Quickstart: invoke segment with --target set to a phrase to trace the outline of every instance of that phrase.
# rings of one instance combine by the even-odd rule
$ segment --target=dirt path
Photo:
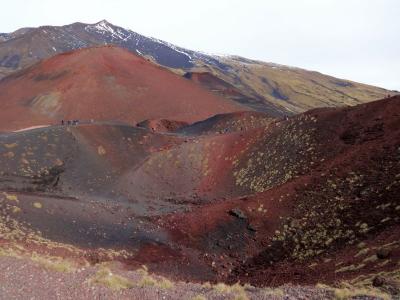
[[[28,127],[13,131],[14,132],[21,132],[30,130],[34,129],[48,127],[52,125],[37,125],[39,126],[34,126]]]

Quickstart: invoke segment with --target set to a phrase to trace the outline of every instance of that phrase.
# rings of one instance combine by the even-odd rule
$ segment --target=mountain
[[[383,98],[391,92],[384,89],[335,78],[315,72],[269,63],[251,60],[235,56],[220,56],[210,55],[182,48],[154,38],[144,36],[132,31],[114,25],[104,20],[94,24],[75,23],[64,26],[44,26],[37,28],[23,28],[11,33],[0,34],[0,76],[5,76],[51,56],[77,49],[101,45],[110,44],[125,48],[134,53],[145,57],[183,76],[187,73],[186,78],[191,79],[190,73],[206,74],[202,77],[214,77],[215,81],[200,85],[218,94],[226,97],[255,109],[266,112],[273,116],[289,115],[305,111],[314,107],[353,105]]]
[[[234,86],[244,94],[247,95],[248,103],[251,107],[268,112],[274,111],[289,115],[295,114],[319,107],[332,107],[362,104],[366,102],[383,98],[390,94],[394,95],[396,92],[389,91],[379,88],[333,77],[316,72],[306,70],[287,66],[246,59],[241,57],[233,56],[227,57],[220,57],[220,61],[229,67],[229,73],[217,67],[211,65],[201,68],[196,68],[196,72],[204,72],[212,75]]]
[[[201,120],[216,114],[244,110],[248,108],[228,99],[217,96],[193,83],[151,62],[124,49],[113,46],[103,46],[77,50],[60,54],[44,60],[32,66],[11,74],[0,81],[0,102],[2,106],[0,113],[0,130],[15,130],[27,127],[58,123],[62,120],[78,120],[87,122],[92,119],[98,121],[119,121],[132,124],[149,119],[156,119],[165,118],[177,121],[192,122]]]
[[[400,138],[400,96],[352,107],[317,109],[282,120],[271,119],[267,114],[256,112],[237,112],[220,115],[166,133],[111,122],[47,127],[0,135],[0,232],[5,250],[21,257],[47,262],[49,256],[94,266],[102,262],[119,261],[124,269],[139,267],[144,264],[153,272],[182,280],[212,281],[233,283],[239,281],[261,287],[289,283],[313,285],[317,283],[338,284],[342,281],[370,285],[376,275],[394,278],[398,276],[400,256],[399,232],[400,186],[399,144]]]
[[[9,34],[0,34],[0,38],[3,42],[0,47],[0,66],[4,68],[3,72],[9,73],[27,66],[40,60],[51,56],[55,54],[92,46],[111,44],[126,48],[137,54],[148,55],[154,58],[158,63],[167,67],[176,68],[189,68],[195,66],[195,60],[198,59],[205,61],[209,60],[218,65],[218,61],[206,55],[183,49],[157,39],[146,37],[132,31],[111,24],[105,20],[93,24],[75,23],[64,26],[42,26],[38,28],[23,28]]]

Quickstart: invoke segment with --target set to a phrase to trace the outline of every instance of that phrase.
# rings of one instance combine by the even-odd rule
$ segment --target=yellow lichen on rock
[[[34,202],[33,205],[34,207],[39,209],[43,207],[43,205],[39,202]]]
[[[98,154],[102,156],[106,154],[106,151],[104,147],[100,145],[101,146],[98,146],[97,150]]]

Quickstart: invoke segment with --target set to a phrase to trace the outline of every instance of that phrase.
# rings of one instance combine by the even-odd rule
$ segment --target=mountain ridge
[[[182,76],[188,72],[209,73],[237,89],[243,96],[238,102],[254,109],[266,112],[273,116],[280,116],[296,114],[316,107],[354,105],[380,99],[394,93],[384,89],[337,78],[314,71],[244,58],[236,55],[212,55],[183,48],[153,37],[148,37],[127,29],[112,24],[105,20],[92,24],[77,22],[63,26],[41,26],[37,28],[23,28],[10,33],[0,34],[0,78],[31,65],[45,58],[61,53],[77,49],[109,44],[121,47],[161,65]],[[214,86],[202,86],[220,95],[224,92]],[[236,101],[230,94],[224,96]]]

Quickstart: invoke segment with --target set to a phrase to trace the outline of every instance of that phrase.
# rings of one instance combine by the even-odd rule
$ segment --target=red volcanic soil
[[[0,230],[5,230],[3,243],[24,243],[30,247],[42,247],[47,251],[72,244],[77,250],[71,256],[85,257],[92,264],[106,260],[121,260],[131,269],[145,263],[151,270],[172,278],[202,281],[249,282],[257,286],[278,285],[285,283],[329,283],[365,276],[369,278],[379,273],[389,275],[399,271],[400,253],[400,96],[353,107],[317,109],[283,120],[273,120],[262,114],[250,112],[238,112],[220,115],[179,129],[175,132],[154,132],[150,129],[123,125],[94,123],[75,126],[56,126],[0,135],[0,222]],[[42,245],[43,240],[55,242],[57,247]]]
[[[207,118],[219,113],[224,113],[247,109],[236,103],[213,94],[171,72],[129,52],[121,48],[106,46],[79,50],[55,56],[0,81],[0,100],[2,107],[0,114],[0,130],[14,130],[37,125],[58,123],[62,120],[69,120],[73,119],[103,121],[119,121],[132,124],[148,119],[158,119],[163,118],[190,123]]]
[[[247,130],[263,127],[279,121],[278,119],[270,117],[264,113],[253,111],[246,111],[242,112],[239,112],[223,114],[219,114],[212,117],[208,119],[196,122],[188,126],[182,127],[175,131],[191,135],[197,135],[220,134],[231,133],[241,131],[249,131]]]
[[[222,199],[187,213],[176,213],[160,219],[162,226],[169,228],[177,243],[198,249],[207,254],[204,259],[215,271],[220,280],[248,282],[257,285],[278,285],[288,282],[314,284],[318,282],[332,282],[364,275],[368,278],[380,272],[397,272],[400,259],[400,233],[398,229],[400,221],[400,96],[350,108],[314,110],[267,127],[245,151],[237,149],[229,154],[239,160],[231,172],[244,176],[236,176],[237,182],[249,195],[230,200]],[[248,134],[256,135],[256,131],[252,130]]]

